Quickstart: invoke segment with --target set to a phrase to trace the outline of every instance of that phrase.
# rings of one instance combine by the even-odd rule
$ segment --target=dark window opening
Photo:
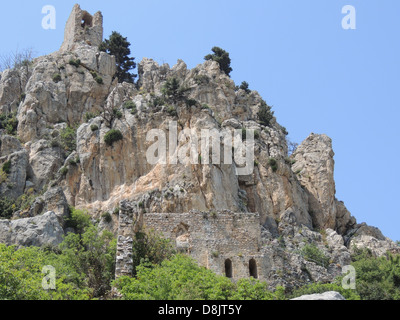
[[[82,28],[88,27],[91,28],[92,26],[93,21],[93,17],[88,13],[84,13],[82,19],[81,24]]]
[[[225,273],[227,278],[231,278],[233,277],[232,266],[232,261],[229,259],[228,258],[225,262]]]
[[[249,269],[250,277],[253,277],[254,279],[258,279],[257,264],[255,260],[253,259],[251,259],[249,263]]]

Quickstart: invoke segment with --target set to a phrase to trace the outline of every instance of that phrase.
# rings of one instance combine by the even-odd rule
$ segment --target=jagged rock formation
[[[364,225],[358,225],[343,203],[337,200],[334,179],[334,154],[330,138],[324,135],[311,134],[289,158],[285,131],[274,118],[268,126],[261,125],[257,115],[263,100],[256,90],[249,93],[237,89],[233,80],[223,73],[216,62],[207,61],[190,70],[181,59],[171,68],[168,64],[161,65],[150,59],[143,59],[139,66],[139,79],[137,85],[125,83],[119,84],[115,76],[116,71],[115,58],[97,49],[103,34],[101,12],[92,16],[76,5],[66,26],[64,43],[59,51],[36,59],[29,65],[0,73],[0,114],[17,113],[18,122],[17,139],[0,128],[0,166],[11,160],[10,172],[0,186],[1,197],[18,198],[32,188],[38,197],[29,208],[15,213],[14,218],[28,218],[11,222],[1,222],[0,239],[8,244],[29,245],[53,244],[59,241],[59,226],[64,227],[69,205],[88,210],[97,219],[106,211],[113,212],[118,205],[139,206],[146,212],[153,214],[226,211],[260,216],[259,276],[274,285],[294,286],[313,281],[330,281],[341,272],[341,268],[350,262],[350,250],[353,246],[371,248],[378,256],[398,247],[378,231]],[[154,128],[168,133],[175,120],[178,134],[190,129],[199,134],[202,129],[219,130],[255,130],[258,134],[254,144],[255,168],[251,175],[241,176],[235,174],[239,164],[148,164],[146,152],[151,144],[147,139],[147,133]],[[188,91],[188,98],[196,102],[195,106],[163,101],[162,88],[167,80],[175,77]],[[54,141],[67,126],[76,127],[76,150],[66,156]],[[328,257],[329,265],[322,266],[306,259],[301,250],[311,242]],[[101,223],[117,235],[123,235],[118,249],[122,252],[130,243],[129,237],[118,232],[126,226],[119,224],[122,216],[113,215],[112,223]],[[32,219],[48,210],[54,213],[38,217],[44,225],[40,241],[27,234]],[[121,131],[123,139],[110,146],[103,140],[111,127]],[[108,123],[102,115],[86,119],[86,113],[98,114],[115,108],[122,114]],[[124,108],[124,102],[133,101],[135,108]],[[177,243],[181,245],[187,242],[184,236]],[[178,141],[178,147],[184,146],[186,141]],[[49,231],[46,219],[55,232]],[[22,223],[23,228],[9,226]]]

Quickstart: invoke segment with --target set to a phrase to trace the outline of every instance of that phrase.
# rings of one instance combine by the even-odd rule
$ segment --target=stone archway
[[[84,11],[82,15],[82,22],[81,24],[82,28],[88,27],[89,28],[93,27],[93,16],[88,13],[89,12]]]
[[[225,260],[225,274],[227,278],[233,278],[233,270],[232,261],[230,259],[226,259],[228,260]]]
[[[257,264],[255,260],[256,259],[251,259],[249,262],[249,271],[250,277],[253,277],[254,279],[258,279],[258,275]]]

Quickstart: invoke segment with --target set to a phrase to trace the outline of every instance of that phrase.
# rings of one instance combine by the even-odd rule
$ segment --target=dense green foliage
[[[270,158],[268,161],[269,166],[270,166],[273,171],[273,172],[277,172],[278,168],[278,163],[276,159],[274,158]]]
[[[249,83],[245,81],[243,81],[239,87],[239,89],[244,90],[247,94],[251,93],[251,90],[249,88]]]
[[[259,109],[258,116],[260,125],[269,126],[271,122],[274,117],[274,112],[272,111],[270,105],[269,107],[265,101],[262,101],[261,105]]]
[[[316,245],[312,244],[307,244],[302,248],[301,253],[304,258],[308,261],[313,262],[323,267],[327,268],[329,265],[329,257],[326,256]]]
[[[15,210],[16,206],[14,201],[7,197],[3,197],[5,198],[0,198],[0,219],[10,219],[12,216]]]
[[[135,58],[130,57],[131,53],[130,47],[131,43],[124,37],[119,33],[115,31],[113,31],[109,39],[107,39],[99,46],[99,50],[103,51],[115,56],[117,65],[117,76],[120,83],[124,82],[133,83],[136,75],[130,72],[132,70],[136,68]]]
[[[344,289],[341,284],[343,277],[339,277],[334,283],[330,284],[315,283],[295,290],[290,297],[297,297],[302,295],[320,293],[331,291],[335,291],[340,293],[348,300],[400,300],[400,255],[393,255],[389,253],[385,256],[381,257],[374,257],[369,250],[356,251],[352,258],[352,265],[355,269],[356,273],[356,287],[354,290],[348,289]],[[318,259],[319,254],[316,257],[314,249],[312,249],[313,255],[313,260]]]
[[[11,219],[14,213],[20,210],[25,210],[29,208],[37,197],[38,195],[34,193],[34,189],[30,188],[25,191],[25,193],[20,196],[16,199],[12,199],[7,197],[0,198],[0,218],[5,219]]]
[[[23,248],[18,250],[14,247],[10,247],[0,244],[0,300],[86,300],[90,297],[88,289],[81,289],[72,282],[68,281],[68,267],[62,265],[61,260],[55,253],[50,253],[38,248]],[[42,271],[44,267],[49,265],[56,267],[57,265],[56,290],[44,290],[42,286],[42,282],[45,275]]]
[[[220,66],[221,71],[223,71],[226,75],[230,76],[230,74],[233,70],[231,67],[231,60],[228,52],[218,47],[213,47],[212,50],[213,54],[208,54],[210,55],[205,56],[205,60],[212,60],[218,62]]]
[[[51,145],[52,147],[59,148],[64,152],[65,157],[68,157],[72,152],[76,150],[77,146],[77,128],[74,128],[69,126],[61,130],[59,136],[52,140]]]
[[[161,264],[165,260],[171,258],[175,252],[170,241],[162,237],[156,233],[152,230],[146,231],[138,232],[135,236],[133,244],[133,274],[136,275],[136,269],[141,263],[145,262],[157,265]]]
[[[16,135],[18,125],[17,114],[15,111],[14,113],[4,114],[5,113],[0,114],[0,129],[4,129],[8,135]]]
[[[74,226],[78,229],[78,233],[69,233],[59,247],[31,248],[18,249],[0,244],[0,299],[19,300],[84,300],[102,297],[111,289],[111,283],[114,277],[115,269],[116,242],[111,233],[99,230],[97,226],[90,222],[90,217],[84,212],[71,208],[70,226]],[[41,272],[45,266],[52,266],[56,273],[55,289],[45,290],[42,286],[43,279],[47,275]]]
[[[353,256],[353,261],[352,265],[356,269],[357,281],[356,291],[363,300],[400,300],[400,255],[395,255],[389,254],[385,257],[375,257],[368,251],[362,251]]]
[[[164,261],[159,265],[155,265],[145,262],[137,267],[137,274],[136,278],[124,277],[118,279],[115,284],[122,294],[124,299],[129,300],[233,300],[272,300],[285,299],[282,288],[273,293],[267,290],[267,284],[253,279],[244,279],[239,281],[236,284],[229,279],[225,277],[217,275],[211,271],[199,266],[192,258],[184,255],[176,255],[169,260]]]
[[[104,140],[107,145],[111,146],[116,142],[123,140],[123,136],[121,132],[121,131],[113,129],[112,129],[105,135]]]
[[[2,168],[3,172],[7,173],[5,174],[10,174],[11,170],[11,166],[12,164],[10,160],[6,162],[2,165]]]
[[[165,99],[166,99],[170,102],[175,103],[186,99],[186,94],[190,89],[184,87],[176,77],[172,77],[172,78],[167,79],[161,90]]]

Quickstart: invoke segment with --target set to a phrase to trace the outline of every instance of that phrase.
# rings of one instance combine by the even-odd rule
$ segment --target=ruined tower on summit
[[[81,9],[80,5],[76,4],[73,9],[69,18],[66,24],[64,37],[64,41],[61,47],[60,51],[70,51],[74,49],[77,44],[84,43],[91,46],[99,46],[103,39],[103,17],[101,12],[96,12],[93,16],[89,13]]]

